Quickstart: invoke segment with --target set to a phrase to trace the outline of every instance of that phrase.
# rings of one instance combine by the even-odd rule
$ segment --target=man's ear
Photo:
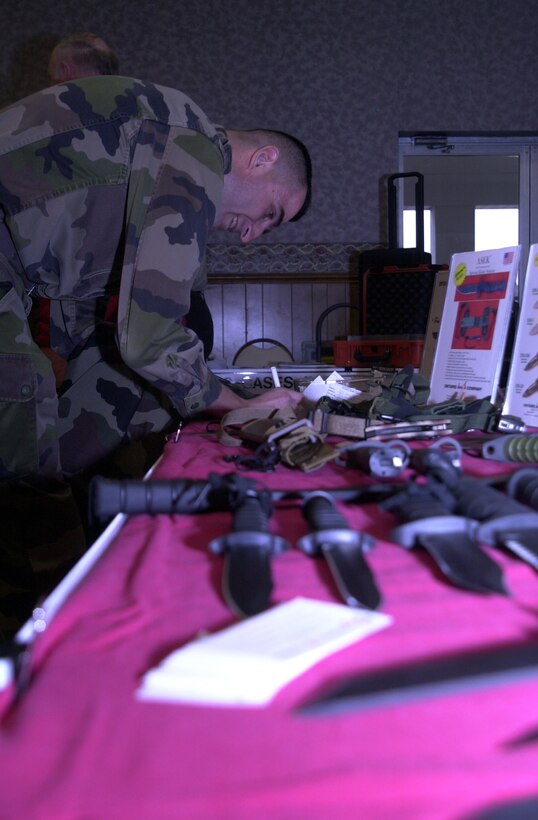
[[[56,72],[57,82],[63,83],[76,78],[77,74],[76,69],[73,64],[66,60],[60,62],[57,67]]]
[[[272,145],[266,145],[255,150],[252,155],[249,165],[251,169],[256,168],[262,170],[270,170],[275,164],[279,156],[279,151],[277,147]]]

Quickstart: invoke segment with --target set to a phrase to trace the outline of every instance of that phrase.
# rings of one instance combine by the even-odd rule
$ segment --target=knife
[[[233,512],[232,532],[211,541],[208,548],[214,554],[223,554],[225,563],[222,579],[222,586],[224,598],[234,613],[242,617],[255,615],[268,608],[273,587],[271,565],[271,557],[289,548],[289,544],[284,539],[269,532],[269,519],[271,512],[271,497],[269,492],[249,489],[238,502]]]
[[[303,500],[302,511],[312,531],[298,540],[298,548],[310,556],[322,555],[326,560],[340,594],[347,605],[375,609],[381,604],[381,596],[371,571],[364,557],[364,552],[371,548],[375,542],[372,536],[352,530],[344,517],[338,510],[332,497],[326,492],[318,491],[310,494]]]

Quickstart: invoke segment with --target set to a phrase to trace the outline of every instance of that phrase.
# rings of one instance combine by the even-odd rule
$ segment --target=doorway
[[[444,135],[402,134],[399,140],[400,171],[405,172],[418,172],[424,175],[424,203],[430,225],[428,237],[433,262],[437,264],[450,263],[451,256],[456,253],[522,244],[522,251],[519,281],[522,286],[530,244],[538,241],[538,137],[533,135]],[[400,183],[399,203],[400,235],[404,236],[404,211],[412,210],[414,203],[413,182],[404,178]],[[483,241],[491,242],[487,248],[478,247]]]

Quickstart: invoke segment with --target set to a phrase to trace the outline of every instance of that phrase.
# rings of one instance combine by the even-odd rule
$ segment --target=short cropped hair
[[[284,131],[261,129],[254,129],[249,132],[255,134],[261,140],[272,143],[278,148],[283,162],[283,168],[285,175],[298,185],[307,189],[306,197],[301,208],[295,216],[288,221],[294,222],[299,220],[309,209],[312,196],[312,165],[309,152],[305,145],[296,137]]]
[[[108,75],[117,74],[119,70],[119,62],[117,56],[101,37],[91,32],[82,31],[75,33],[58,43],[52,52],[50,64],[51,77],[54,73],[51,67],[57,62],[68,61],[76,68],[77,76],[81,77],[89,75]]]

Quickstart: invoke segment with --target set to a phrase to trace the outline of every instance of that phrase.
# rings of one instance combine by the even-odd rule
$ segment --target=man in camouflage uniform
[[[309,205],[310,170],[307,152],[297,140],[279,132],[228,131],[212,125],[197,105],[179,91],[124,77],[98,75],[44,90],[0,111],[0,361],[0,479],[12,481],[36,477],[59,481],[95,468],[125,440],[142,438],[201,412],[218,415],[247,402],[211,373],[204,359],[202,342],[181,320],[189,311],[191,289],[202,290],[203,260],[208,232],[212,227],[238,232],[246,243],[284,222],[299,218]],[[51,364],[34,343],[28,326],[29,294],[66,302],[61,327],[53,328],[52,343],[69,360],[58,403]],[[279,388],[248,401],[261,406],[296,406],[301,394]],[[120,290],[117,329],[101,322],[100,301]]]

